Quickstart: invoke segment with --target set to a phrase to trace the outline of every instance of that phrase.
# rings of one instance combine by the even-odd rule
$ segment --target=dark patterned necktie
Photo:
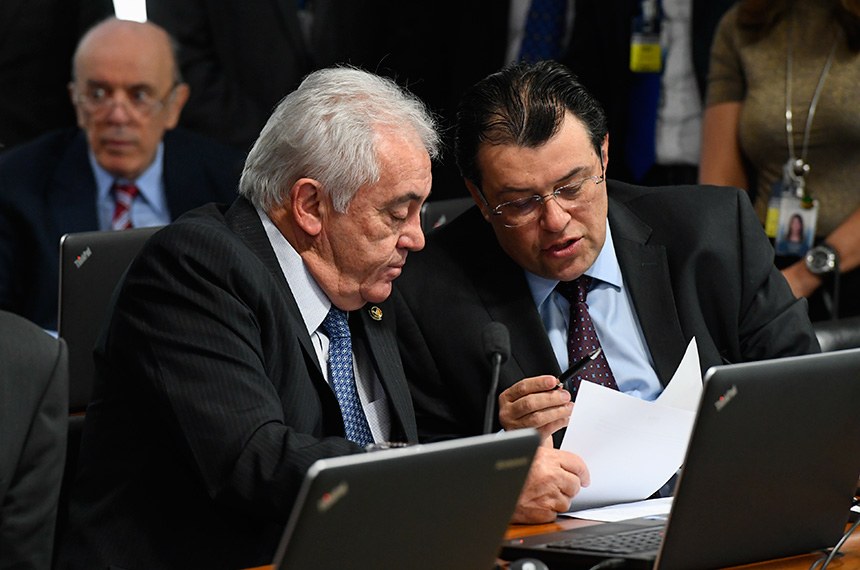
[[[567,0],[532,0],[527,15],[524,33],[520,51],[520,60],[530,63],[550,59],[556,59],[560,55],[562,42],[564,34],[567,5]]]
[[[126,184],[116,183],[112,186],[112,191],[115,202],[115,207],[110,227],[114,230],[124,230],[132,227],[130,212],[132,203],[139,193],[139,188],[135,185],[130,183]]]
[[[560,282],[555,289],[570,302],[570,318],[568,336],[568,345],[569,367],[587,356],[601,346],[588,310],[586,298],[592,282],[592,278],[583,274],[576,280],[569,282]],[[585,366],[571,379],[570,388],[572,399],[576,399],[577,392],[581,381],[590,381],[617,390],[617,384],[603,352]]]
[[[330,340],[329,349],[329,380],[333,388],[341,410],[345,428],[346,438],[362,446],[368,445],[374,442],[370,428],[357,392],[353,368],[353,356],[350,332],[347,320],[347,314],[333,305],[322,324],[323,329]]]

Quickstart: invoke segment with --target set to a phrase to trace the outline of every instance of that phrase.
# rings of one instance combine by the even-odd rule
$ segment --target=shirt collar
[[[610,227],[607,218],[605,241],[595,261],[584,273],[597,281],[602,282],[620,291],[623,282]],[[526,280],[536,305],[540,307],[553,291],[559,281],[555,279],[548,279],[525,271]]]
[[[295,299],[309,335],[317,331],[330,310],[332,303],[316,282],[308,270],[299,254],[270,219],[266,213],[260,209],[256,208],[259,217],[277,258],[283,274]]]
[[[100,202],[109,197],[111,189],[115,181],[132,182],[139,188],[140,195],[150,207],[156,208],[164,202],[160,199],[162,185],[163,165],[164,143],[160,142],[153,161],[141,175],[135,180],[118,179],[99,165],[91,149],[87,150],[91,166],[95,176],[98,198]]]

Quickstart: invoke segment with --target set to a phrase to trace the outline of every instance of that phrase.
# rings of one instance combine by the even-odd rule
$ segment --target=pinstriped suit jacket
[[[84,429],[78,480],[73,495],[70,519],[72,528],[64,547],[61,568],[93,568],[113,565],[123,568],[241,568],[271,563],[277,543],[306,470],[317,459],[362,451],[346,439],[337,399],[325,381],[304,323],[254,208],[242,197],[230,207],[211,205],[195,210],[153,236],[130,268],[114,306],[113,315],[96,351],[97,384]],[[356,343],[365,341],[390,403],[393,439],[417,441],[413,410],[387,308],[382,304],[385,319],[374,322],[364,310],[352,312],[350,323]]]

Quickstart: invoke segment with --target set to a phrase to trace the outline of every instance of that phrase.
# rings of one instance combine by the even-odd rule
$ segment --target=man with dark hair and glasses
[[[64,233],[164,225],[189,209],[210,201],[233,201],[242,165],[241,153],[197,135],[174,129],[189,93],[179,74],[172,42],[167,33],[154,24],[110,19],[95,25],[79,42],[73,60],[70,94],[80,129],[55,131],[0,155],[0,307],[21,315],[48,329],[57,328],[58,242]]]
[[[425,250],[413,256],[398,283],[398,330],[403,360],[412,387],[420,437],[428,441],[481,433],[492,370],[482,342],[482,331],[492,320],[507,325],[512,353],[501,368],[495,429],[538,428],[547,440],[537,456],[514,517],[516,522],[546,522],[567,509],[580,487],[589,483],[588,468],[579,456],[553,448],[572,414],[578,381],[594,381],[646,400],[655,400],[672,377],[691,339],[696,338],[702,371],[713,365],[816,352],[819,348],[802,300],[795,299],[773,263],[773,252],[743,190],[720,187],[639,187],[607,179],[609,139],[603,110],[566,67],[554,62],[513,65],[480,81],[464,95],[459,110],[456,136],[458,164],[476,206],[429,236]],[[591,355],[587,366],[561,389],[556,389],[561,371]]]

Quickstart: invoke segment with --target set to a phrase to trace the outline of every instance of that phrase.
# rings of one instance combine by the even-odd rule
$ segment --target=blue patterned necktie
[[[568,338],[568,344],[569,366],[590,354],[600,346],[599,340],[588,310],[586,298],[592,282],[592,278],[583,274],[576,280],[569,282],[560,282],[555,289],[570,302],[570,318]],[[572,399],[576,399],[579,386],[582,380],[589,381],[617,390],[617,384],[603,352],[590,362],[573,377],[570,382]]]
[[[567,0],[532,0],[528,11],[523,38],[520,50],[520,60],[530,63],[534,63],[541,60],[556,59],[560,55],[562,42],[564,35],[567,6]]]
[[[353,368],[353,356],[351,339],[346,313],[333,305],[322,324],[323,329],[330,340],[328,365],[329,369],[329,380],[333,388],[341,410],[345,428],[346,438],[362,446],[368,445],[374,442],[372,435],[357,392]]]

